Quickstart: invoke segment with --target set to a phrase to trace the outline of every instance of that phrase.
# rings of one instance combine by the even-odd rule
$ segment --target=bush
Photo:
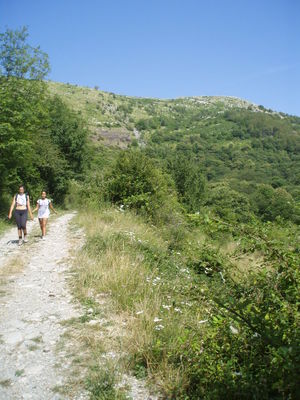
[[[168,168],[174,179],[179,196],[180,200],[185,206],[188,211],[191,212],[199,211],[200,208],[203,203],[205,194],[206,184],[204,177],[202,173],[202,165],[192,160],[188,157],[184,155],[179,153],[178,155],[169,161]]]
[[[185,398],[215,400],[222,398],[238,399],[296,399],[299,392],[300,338],[299,321],[300,317],[298,305],[300,277],[299,268],[299,252],[296,248],[289,251],[281,241],[266,237],[267,233],[263,224],[258,230],[256,225],[251,233],[244,231],[244,239],[261,251],[265,251],[264,261],[258,269],[238,272],[228,259],[214,248],[207,244],[186,249],[187,263],[201,277],[199,298],[202,304],[211,303],[210,318],[205,319],[205,329],[201,338],[191,331],[181,351],[180,365],[184,365],[186,374],[190,377]],[[240,236],[244,228],[240,228]]]
[[[218,183],[210,185],[207,191],[207,197],[205,203],[206,206],[210,206],[217,215],[225,220],[230,221],[246,222],[252,219],[253,217],[249,200],[244,194],[237,192],[231,188],[227,183]]]
[[[155,223],[173,223],[180,222],[181,218],[181,209],[178,203],[175,189],[172,180],[157,167],[148,157],[138,150],[128,150],[121,153],[112,169],[107,175],[106,193],[109,200],[119,205],[124,205],[129,208],[133,209]]]
[[[286,190],[282,188],[278,188],[274,189],[272,186],[265,184],[259,184],[251,199],[254,208],[259,216],[265,221],[273,221],[278,217],[296,222],[299,220],[299,213],[297,209],[293,198]]]

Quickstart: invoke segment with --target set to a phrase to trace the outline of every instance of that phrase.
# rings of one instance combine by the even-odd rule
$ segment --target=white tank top
[[[27,208],[27,201],[26,196],[25,194],[19,195],[21,194],[17,194],[16,199],[16,206],[23,207]]]

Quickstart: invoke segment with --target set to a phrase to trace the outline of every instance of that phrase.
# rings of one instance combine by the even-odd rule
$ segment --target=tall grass
[[[193,216],[195,226],[181,230],[171,226],[157,227],[145,222],[142,217],[127,210],[107,206],[99,211],[91,209],[79,213],[77,223],[83,227],[87,235],[85,244],[76,260],[75,292],[87,305],[102,295],[111,300],[111,307],[109,311],[122,325],[124,334],[118,343],[118,350],[124,354],[121,361],[125,372],[129,368],[139,377],[143,377],[154,384],[166,398],[187,399],[218,399],[224,393],[233,399],[270,398],[284,398],[290,392],[292,399],[297,387],[295,380],[297,331],[296,293],[299,276],[296,266],[299,257],[297,240],[290,235],[289,250],[276,238],[273,224],[236,225],[200,215]],[[281,235],[287,241],[285,229],[278,226]],[[284,378],[280,379],[280,371],[284,371]],[[288,344],[290,351],[284,353]]]
[[[199,307],[193,298],[196,277],[191,272],[181,266],[177,252],[168,250],[168,242],[154,226],[150,226],[137,216],[128,212],[124,213],[114,208],[108,208],[99,213],[95,211],[81,212],[76,221],[86,230],[87,240],[84,248],[77,258],[76,293],[83,300],[90,296],[91,292],[97,294],[108,294],[112,300],[114,312],[126,319],[126,335],[122,344],[122,349],[128,356],[125,361],[128,368],[132,368],[137,376],[148,376],[149,380],[159,386],[162,393],[179,396],[184,393],[185,387],[188,383],[188,374],[185,370],[184,363],[180,361],[180,353],[190,330],[201,337],[202,325],[198,322],[206,318],[208,309]]]

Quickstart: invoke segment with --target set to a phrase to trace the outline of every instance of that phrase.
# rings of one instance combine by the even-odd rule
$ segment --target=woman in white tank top
[[[56,214],[57,214],[56,210],[53,207],[51,200],[47,199],[47,195],[46,191],[42,191],[41,194],[41,198],[37,200],[37,204],[35,209],[33,211],[34,213],[37,209],[38,211],[38,217],[42,234],[42,239],[44,239],[46,234],[46,227],[48,219],[50,215],[50,208]]]
[[[27,221],[27,217],[28,213],[33,221],[33,216],[31,211],[29,195],[25,193],[25,189],[23,185],[19,185],[19,191],[13,198],[9,212],[8,217],[10,219],[12,218],[12,214],[15,207],[15,216],[18,230],[19,244],[20,245],[27,242],[27,231],[26,227]],[[24,239],[22,239],[22,232],[24,236]]]

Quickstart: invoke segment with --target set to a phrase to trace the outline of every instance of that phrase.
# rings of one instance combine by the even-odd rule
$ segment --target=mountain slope
[[[121,147],[136,146],[144,147],[147,154],[156,159],[167,169],[171,158],[172,159],[180,154],[201,166],[203,173],[209,182],[227,181],[234,189],[251,195],[256,184],[267,184],[275,188],[283,188],[293,195],[295,199],[300,200],[300,118],[282,113],[275,112],[234,97],[211,96],[190,97],[167,100],[122,96],[93,89],[52,82],[47,82],[51,93],[59,95],[75,110],[79,112],[88,123],[91,133],[91,138],[95,144]]]
[[[113,93],[101,91],[96,88],[82,87],[74,85],[48,81],[48,86],[52,94],[56,94],[63,98],[74,110],[80,111],[87,120],[91,128],[108,127],[119,127],[132,129],[134,123],[140,119],[150,117],[154,114],[167,115],[171,114],[175,116],[178,112],[180,107],[189,111],[200,111],[206,114],[211,115],[234,109],[246,109],[257,112],[266,112],[284,117],[286,114],[274,112],[271,110],[265,110],[263,106],[258,106],[248,101],[234,97],[217,96],[182,97],[175,99],[165,99],[134,97],[119,95]]]

